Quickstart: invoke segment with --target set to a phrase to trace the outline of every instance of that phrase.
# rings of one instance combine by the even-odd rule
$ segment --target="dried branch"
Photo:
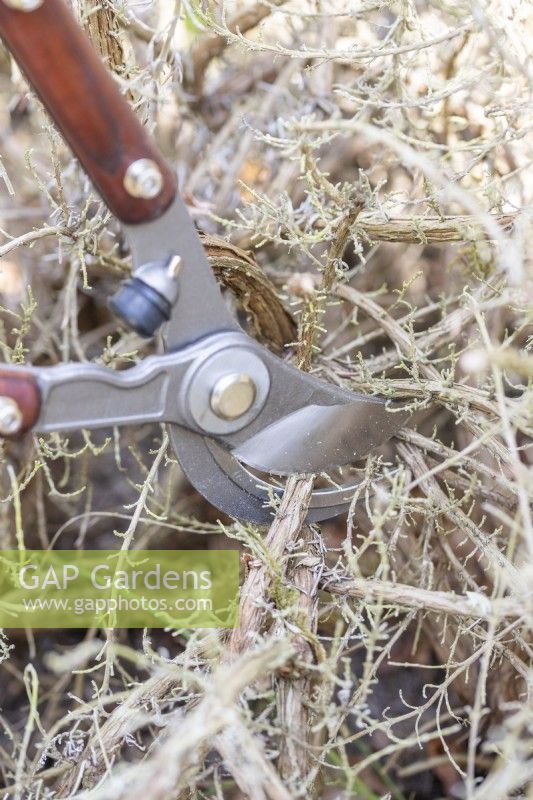
[[[527,604],[531,600],[527,596],[522,600],[518,598],[493,599],[479,592],[470,592],[464,595],[434,590],[428,590],[395,582],[378,581],[362,579],[342,578],[326,573],[321,578],[320,588],[332,594],[345,598],[358,598],[369,604],[388,605],[392,608],[400,607],[407,609],[412,608],[435,613],[480,620],[500,620],[517,618],[521,619],[532,614]]]
[[[223,30],[216,33],[209,33],[201,36],[192,48],[190,56],[190,72],[187,76],[188,83],[196,96],[201,96],[206,70],[210,62],[214,59],[221,56],[228,45],[228,41]],[[285,0],[272,0],[272,3],[259,2],[238,13],[227,22],[227,31],[236,35],[242,35],[257,27],[265,18],[271,14],[273,7],[284,4]],[[211,18],[203,16],[203,21],[208,24],[212,21]]]

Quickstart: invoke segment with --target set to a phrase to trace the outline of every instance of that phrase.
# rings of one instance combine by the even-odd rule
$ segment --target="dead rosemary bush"
[[[277,518],[268,532],[222,519],[185,484],[162,429],[151,426],[2,443],[1,547],[241,547],[245,554],[240,627],[230,634],[180,631],[13,631],[3,637],[0,759],[3,796],[18,798],[116,798],[239,797],[484,798],[533,797],[531,641],[533,557],[532,477],[531,232],[531,6],[519,0],[287,1],[224,4],[75,0],[75,10],[138,113],[177,168],[182,190],[203,232],[218,276],[238,294],[257,336],[323,377],[361,391],[403,398],[414,410],[413,424],[366,463],[349,515],[315,529],[303,525],[312,480],[290,480]],[[121,234],[34,99],[8,55],[2,52],[0,73],[3,189],[0,277],[3,311],[2,351],[5,362],[46,364],[79,359],[124,368],[154,348],[116,326],[104,301],[130,267]],[[281,297],[299,328],[275,301]]]

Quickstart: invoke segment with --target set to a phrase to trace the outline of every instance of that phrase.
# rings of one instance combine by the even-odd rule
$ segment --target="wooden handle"
[[[19,367],[1,367],[0,372],[0,436],[19,435],[29,430],[36,422],[40,413],[41,399],[39,388],[36,378]],[[17,423],[13,431],[9,430],[9,424],[13,417]]]
[[[35,10],[28,11],[16,10],[0,0],[0,35],[13,54],[60,130],[112,212],[122,221],[129,224],[141,223],[159,217],[170,204],[176,193],[175,179],[170,169],[120,92],[116,84],[63,0],[46,0]],[[142,159],[155,162],[162,178],[162,186],[155,197],[138,196],[134,183],[126,178],[128,167]],[[137,187],[139,180],[138,173],[145,162],[137,165]]]

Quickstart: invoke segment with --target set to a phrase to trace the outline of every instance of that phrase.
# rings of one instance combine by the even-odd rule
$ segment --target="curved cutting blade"
[[[281,496],[283,488],[275,487],[249,472],[221,446],[211,439],[175,426],[170,426],[170,435],[181,466],[188,479],[201,495],[217,508],[234,518],[266,526],[271,523],[275,512],[271,502],[273,495]],[[356,483],[345,487],[318,490],[313,493],[306,521],[315,522],[331,518],[347,510],[357,487]]]
[[[224,352],[227,352],[228,365],[241,352],[260,360],[268,372],[270,384],[268,394],[261,410],[250,422],[233,432],[216,434],[215,438],[239,460],[256,469],[279,475],[328,472],[333,469],[359,460],[392,437],[412,414],[402,405],[380,397],[365,395],[325,382],[314,375],[302,372],[292,365],[275,356],[243,333],[237,334],[229,333],[219,355],[224,363]]]
[[[388,409],[384,401],[371,397],[360,399],[355,396],[351,404],[323,406],[310,405],[287,415],[269,425],[232,450],[234,456],[252,467],[271,473],[283,475],[294,473],[318,473],[360,460],[372,450],[390,438],[407,419],[411,415],[403,410],[395,411]]]

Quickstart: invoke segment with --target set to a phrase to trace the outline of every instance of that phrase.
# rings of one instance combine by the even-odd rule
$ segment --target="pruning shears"
[[[193,222],[177,189],[175,177],[63,0],[0,0],[0,34],[108,207],[122,224],[132,252],[133,273],[110,301],[112,309],[129,327],[149,338],[161,330],[165,353],[148,357],[130,369],[118,371],[87,363],[69,363],[48,367],[2,366],[0,370],[0,433],[5,436],[31,431],[44,433],[155,422],[168,423],[171,440],[182,469],[195,488],[215,506],[234,517],[264,524],[272,518],[271,494],[281,492],[275,477],[303,473],[322,473],[355,462],[389,439],[406,420],[409,414],[382,398],[355,394],[300,371],[263,347],[241,328],[220,292]],[[352,499],[354,487],[333,485],[313,492],[307,520],[317,521],[343,512]]]

